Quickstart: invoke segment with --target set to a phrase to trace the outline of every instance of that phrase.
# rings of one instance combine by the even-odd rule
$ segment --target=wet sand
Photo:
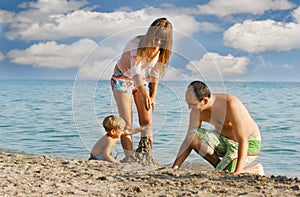
[[[150,165],[144,165],[137,163],[127,163],[111,164],[107,162],[99,161],[89,161],[81,159],[65,159],[47,156],[42,156],[3,152],[0,152],[0,196],[281,196],[300,196],[300,181],[295,178],[289,178],[282,176],[270,177],[246,174],[240,175],[235,175],[223,172],[205,171],[201,171],[193,169],[179,169],[175,170],[154,164]]]

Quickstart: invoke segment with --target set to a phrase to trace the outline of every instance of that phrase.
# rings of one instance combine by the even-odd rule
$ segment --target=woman
[[[148,29],[146,34],[134,38],[127,43],[119,60],[115,67],[111,82],[114,97],[118,107],[119,115],[125,120],[126,124],[125,129],[130,129],[132,126],[132,95],[137,109],[140,126],[149,132],[142,132],[140,144],[141,146],[142,139],[148,141],[150,147],[149,149],[151,152],[153,139],[152,134],[152,113],[154,109],[157,89],[159,80],[165,73],[171,52],[172,40],[172,24],[165,18],[159,18],[154,21]],[[134,152],[132,141],[132,136],[122,136],[121,141],[125,154],[125,159],[129,159]]]

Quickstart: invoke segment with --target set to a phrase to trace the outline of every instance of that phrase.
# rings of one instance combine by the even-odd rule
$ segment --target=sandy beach
[[[89,161],[81,159],[65,159],[47,156],[29,155],[16,153],[0,152],[0,167],[1,171],[0,176],[1,181],[0,186],[0,196],[300,196],[300,181],[295,178],[289,178],[281,176],[272,176],[270,177],[245,174],[236,176],[229,173],[209,171],[201,171],[193,169],[180,169],[174,170],[167,167],[156,165],[144,165],[137,163],[128,163],[112,164],[101,161]]]

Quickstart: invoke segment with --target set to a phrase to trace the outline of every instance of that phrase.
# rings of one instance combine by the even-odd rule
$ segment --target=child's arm
[[[130,135],[135,134],[139,132],[146,131],[146,129],[142,128],[131,128],[127,130],[124,130],[124,135]]]
[[[119,161],[115,159],[111,154],[112,151],[115,145],[115,142],[114,142],[110,140],[108,140],[107,145],[104,149],[103,152],[103,156],[105,157],[106,161],[113,163],[117,163]]]

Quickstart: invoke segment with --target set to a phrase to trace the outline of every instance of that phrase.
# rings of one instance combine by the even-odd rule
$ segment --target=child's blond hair
[[[106,119],[104,119],[102,124],[104,128],[106,131],[107,132],[111,131],[113,129],[121,129],[123,130],[126,125],[126,124],[123,118],[120,117],[115,115],[110,115],[106,117],[104,118]]]

